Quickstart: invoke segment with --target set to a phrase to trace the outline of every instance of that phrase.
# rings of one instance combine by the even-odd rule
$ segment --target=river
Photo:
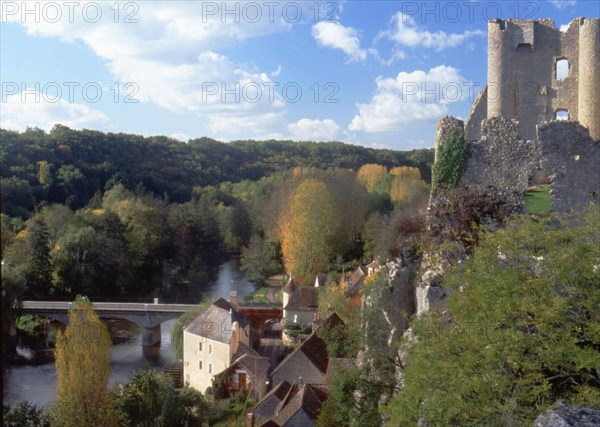
[[[170,331],[175,320],[164,322],[161,326],[162,339],[160,347],[148,348],[143,348],[138,328],[129,322],[111,318],[107,323],[113,335],[124,335],[129,337],[114,345],[112,349],[110,386],[126,383],[136,371],[145,367],[152,367],[160,369],[167,363],[174,360],[170,339]],[[12,404],[25,400],[43,407],[55,400],[56,374],[53,361],[37,364],[33,363],[10,367],[3,373],[3,402]],[[219,268],[217,279],[201,294],[198,288],[196,297],[182,303],[195,303],[204,298],[216,299],[220,297],[229,298],[230,291],[237,291],[240,301],[254,290],[252,285],[238,267],[238,262],[234,259],[223,263]],[[35,351],[23,343],[17,347],[18,353],[28,358],[33,358]]]

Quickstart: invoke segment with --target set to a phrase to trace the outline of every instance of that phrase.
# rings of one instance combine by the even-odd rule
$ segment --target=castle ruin
[[[492,187],[518,201],[539,176],[545,177],[550,184],[553,211],[567,215],[572,209],[580,210],[592,202],[598,203],[600,192],[600,82],[600,18],[579,18],[572,21],[565,32],[560,31],[550,19],[530,21],[516,20],[493,20],[488,23],[488,83],[476,99],[466,122],[452,117],[445,117],[437,123],[436,152],[451,133],[459,133],[471,142],[464,172],[459,185],[462,191],[475,194]],[[432,205],[444,197],[444,191],[438,191],[431,199]],[[562,119],[558,116],[562,111],[569,116]]]
[[[495,19],[488,23],[488,83],[474,104],[465,125],[465,135],[468,140],[478,140],[481,136],[481,121],[486,118],[501,117],[518,121],[520,125],[520,135],[526,139],[532,140],[537,138],[536,125],[562,117],[578,122],[589,130],[590,136],[595,140],[600,140],[600,104],[597,99],[600,89],[600,19],[579,18],[572,21],[565,32],[556,28],[552,19],[545,19],[532,21]]]

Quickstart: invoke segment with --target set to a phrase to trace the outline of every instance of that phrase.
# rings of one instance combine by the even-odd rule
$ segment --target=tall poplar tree
[[[324,271],[333,251],[333,236],[335,232],[336,220],[335,209],[332,196],[324,183],[311,179],[303,182],[299,185],[292,201],[289,226],[284,230],[282,249],[286,270],[290,273],[301,275],[309,273],[315,273]]]
[[[52,267],[50,257],[50,237],[48,229],[43,220],[37,217],[32,220],[31,224],[27,230],[28,252],[24,267],[23,274],[26,280],[28,289],[27,293],[30,295],[41,296],[46,296],[52,285]]]
[[[78,296],[69,313],[69,323],[64,332],[57,335],[55,355],[57,376],[57,401],[52,412],[52,425],[64,427],[97,426],[124,426],[123,416],[113,408],[113,397],[107,388],[110,374],[111,339],[107,328],[95,313],[90,300]]]

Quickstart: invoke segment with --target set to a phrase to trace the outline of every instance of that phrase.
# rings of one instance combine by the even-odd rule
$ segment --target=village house
[[[325,343],[314,331],[306,341],[305,341],[279,364],[273,371],[271,375],[271,382],[274,387],[285,380],[290,383],[301,382],[324,385],[326,383],[325,379],[328,363],[328,357]]]
[[[282,427],[309,427],[314,425],[322,405],[326,398],[329,386],[335,370],[341,366],[349,366],[349,359],[330,359],[327,354],[326,343],[314,332],[299,347],[282,361],[273,371],[271,375],[272,390],[259,401],[253,410],[247,425],[259,427],[277,426]],[[322,323],[321,328],[333,328],[345,324],[334,311]]]
[[[364,272],[359,265],[356,270],[346,279],[347,294],[350,299],[351,303],[355,304],[360,305],[361,301],[360,291],[363,287],[366,276]]]
[[[371,263],[366,266],[367,270],[367,276],[370,276],[375,273],[379,272],[381,268],[380,265],[377,260],[374,259]]]
[[[324,401],[326,400],[327,392],[324,387],[305,383],[291,384],[286,381],[282,381],[279,385],[269,392],[262,401],[258,403],[253,412],[249,416],[248,426],[267,427],[273,426],[284,427],[309,427],[314,425]]]
[[[243,389],[247,390],[257,399],[261,398],[266,392],[267,377],[269,366],[268,359],[260,356],[251,346],[252,330],[242,315],[238,313],[234,305],[221,298],[216,301],[183,329],[183,370],[185,384],[204,393],[214,386],[214,379],[218,378],[225,382],[228,391],[235,392]]]
[[[296,279],[291,276],[282,292],[283,298],[283,319],[284,323],[289,322],[304,324],[310,324],[316,318],[318,310],[318,294],[321,282],[317,279],[314,286],[301,286],[296,283]]]

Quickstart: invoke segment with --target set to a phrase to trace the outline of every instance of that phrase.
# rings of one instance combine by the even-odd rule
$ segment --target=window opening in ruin
[[[560,81],[564,79],[569,76],[569,61],[566,59],[560,59],[556,61],[556,81]]]
[[[569,115],[568,110],[557,110],[555,114],[555,120],[562,120],[566,121],[569,120]]]
[[[529,188],[527,192],[524,195],[524,203],[525,207],[530,213],[540,215],[547,215],[552,210],[552,202],[549,185],[540,185]]]
[[[552,198],[550,192],[550,186],[551,180],[546,171],[539,169],[529,176],[528,183],[529,188],[524,194],[524,204],[527,211],[533,214],[542,215],[547,215],[552,210]]]

